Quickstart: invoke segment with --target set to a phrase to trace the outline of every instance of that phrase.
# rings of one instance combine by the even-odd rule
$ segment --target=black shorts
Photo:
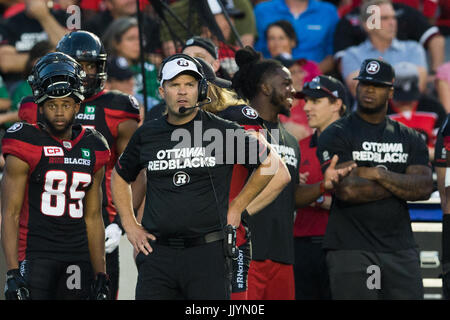
[[[322,247],[323,237],[316,236],[316,237],[294,237],[295,259],[294,267],[295,289],[295,295],[297,300],[327,300],[331,299],[328,273],[325,255],[326,253]]]
[[[90,292],[90,287],[93,281],[94,274],[90,262],[63,262],[49,259],[37,258],[35,259],[25,260],[20,263],[20,272],[27,282],[30,293],[31,300],[87,300]]]
[[[149,242],[154,251],[146,256],[141,251],[136,258],[136,263],[138,271],[138,276],[136,288],[136,300],[175,300],[179,299],[200,300],[211,300],[215,299],[226,300],[230,299],[230,291],[229,266],[227,259],[224,255],[223,244],[223,240],[213,242],[188,248],[174,248],[169,246],[158,244],[153,241]]]
[[[414,248],[387,253],[372,252],[360,250],[332,250],[328,251],[326,257],[329,273],[332,299],[356,299],[360,300],[369,299],[378,299],[393,300],[397,299],[406,300],[418,300],[423,299],[423,287],[418,250]]]

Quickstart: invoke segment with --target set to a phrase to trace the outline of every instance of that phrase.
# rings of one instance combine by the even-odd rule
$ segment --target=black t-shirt
[[[1,36],[0,34],[1,44],[7,44],[13,46],[20,53],[28,53],[35,44],[44,40],[48,40],[48,35],[42,27],[38,20],[31,18],[23,11],[7,19],[4,24],[4,28],[0,28]],[[66,21],[69,16],[64,10],[51,10],[51,13],[61,26],[61,27],[66,28]],[[15,81],[22,79],[22,74],[18,73],[5,73],[3,76],[5,81],[9,84]]]
[[[317,155],[322,165],[322,170],[325,171],[333,155],[338,154],[340,163],[354,160],[358,166],[381,167],[393,172],[404,174],[409,165],[428,165],[429,163],[427,147],[418,132],[386,117],[384,122],[375,125],[365,121],[355,112],[330,125],[319,137]],[[409,213],[406,201],[394,196],[386,199],[359,204],[346,203],[334,196],[324,242],[324,247],[330,249],[357,250],[366,250],[378,252],[390,252],[410,248],[416,246],[412,233]]]
[[[271,143],[274,149],[285,162],[291,175],[291,181],[283,190],[273,202],[256,214],[249,217],[249,228],[251,232],[252,250],[252,259],[261,261],[267,259],[286,264],[294,264],[293,229],[295,206],[295,190],[296,186],[299,182],[299,175],[300,151],[298,143],[294,137],[288,133],[282,125],[265,121],[261,119],[262,128],[273,134],[266,134],[266,139]],[[279,129],[279,133],[277,138],[274,129]]]
[[[437,135],[435,150],[434,166],[439,167],[444,167],[448,166],[446,165],[447,151],[444,142],[444,136],[450,136],[450,127],[449,123],[450,119],[450,113],[446,118]]]
[[[399,3],[393,3],[393,6],[396,13],[398,26],[397,39],[402,40],[414,40],[421,43],[424,46],[430,37],[440,31],[436,27],[432,26],[420,12],[407,5]],[[346,49],[351,46],[356,46],[366,40],[367,35],[363,29],[362,29],[359,17],[360,8],[357,7],[339,20],[334,36],[334,53],[339,57],[339,52]]]
[[[83,128],[79,125],[73,126],[72,140],[59,140],[51,136],[37,124],[16,123],[7,130],[2,142],[3,154],[8,155],[14,155],[27,163],[30,167],[24,202],[21,209],[19,221],[19,261],[29,258],[47,258],[62,261],[89,261],[89,251],[83,207],[85,194],[89,189],[96,171],[103,167],[110,157],[110,153],[107,142],[101,134],[95,130]]]
[[[270,150],[253,136],[247,133],[235,123],[222,119],[210,113],[199,110],[195,118],[186,124],[175,126],[168,123],[166,117],[147,122],[136,131],[116,165],[117,172],[127,182],[134,181],[141,169],[147,168],[147,192],[142,224],[149,232],[157,236],[187,238],[196,237],[221,229],[226,222],[231,177],[234,163],[244,164],[251,170],[259,166]]]
[[[42,27],[38,20],[30,17],[23,11],[9,18],[5,21],[3,30],[4,30],[3,38],[4,44],[8,44],[14,46],[18,52],[29,52],[36,43],[44,40],[48,40],[48,36]],[[69,16],[64,10],[50,10],[53,16],[63,28],[65,28],[67,19]]]

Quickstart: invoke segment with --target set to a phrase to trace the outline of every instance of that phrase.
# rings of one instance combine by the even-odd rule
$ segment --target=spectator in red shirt
[[[412,64],[407,62],[402,62],[394,65],[396,76],[394,86],[394,96],[389,105],[387,114],[393,119],[398,121],[409,127],[413,128],[419,132],[428,146],[429,154],[430,159],[434,159],[434,152],[437,132],[446,118],[446,111],[440,102],[432,96],[420,93],[419,89],[417,68]]]
[[[329,209],[331,205],[331,194],[326,192],[314,202],[297,210],[294,226],[294,237],[295,259],[294,267],[296,300],[302,300],[331,299],[327,267],[325,259],[325,253],[322,247],[322,243],[328,221]],[[340,118],[346,111],[346,100],[347,94],[343,85],[340,81],[330,76],[321,75],[315,78],[310,82],[306,82],[304,88],[298,95],[306,101],[304,108],[307,115],[309,126],[317,130],[313,134],[303,139],[299,143],[302,156],[299,171],[301,184],[312,186],[323,180],[320,163],[316,155],[318,137],[329,125]]]
[[[407,5],[421,12],[426,18],[430,19],[434,18],[438,7],[438,0],[393,0],[392,3],[398,3]],[[345,15],[353,9],[361,5],[364,0],[352,0],[350,5],[345,6],[346,11],[341,12]],[[448,0],[441,0],[442,3]]]
[[[439,11],[440,13],[437,19],[436,24],[440,29],[441,33],[448,37],[449,35],[450,37],[450,2],[447,0],[440,0],[439,3]]]

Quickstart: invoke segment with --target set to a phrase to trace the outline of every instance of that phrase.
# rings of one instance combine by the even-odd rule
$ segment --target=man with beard
[[[322,165],[322,171],[326,169],[332,156],[339,155],[339,166],[355,162],[358,166],[336,186],[324,243],[330,280],[332,299],[423,299],[423,289],[418,252],[411,228],[411,224],[406,201],[427,200],[432,192],[432,177],[427,148],[419,133],[387,117],[388,101],[393,95],[394,70],[390,64],[378,59],[367,59],[362,62],[359,74],[355,79],[359,81],[356,89],[357,111],[333,123],[320,135],[317,153]]]
[[[240,70],[234,75],[232,83],[239,95],[248,100],[250,105],[257,113],[262,133],[287,166],[291,176],[291,181],[272,202],[256,214],[248,216],[248,223],[251,236],[252,248],[252,258],[248,275],[248,300],[293,300],[295,296],[294,275],[293,271],[294,257],[293,228],[295,205],[305,206],[319,198],[327,190],[331,190],[334,184],[351,170],[352,164],[340,171],[334,169],[337,157],[331,163],[323,181],[317,183],[307,191],[299,183],[299,169],[300,153],[298,141],[284,129],[278,118],[279,113],[289,116],[295,91],[292,84],[292,79],[289,70],[276,60],[270,59],[261,59],[261,54],[248,47],[236,52],[236,61]],[[260,197],[264,197],[268,188],[261,192]]]
[[[73,58],[61,53],[50,53],[42,58],[35,66],[29,79],[35,101],[44,120],[36,124],[16,123],[8,129],[2,141],[6,162],[2,183],[2,243],[8,269],[4,296],[9,300],[28,299],[37,300],[58,299],[62,300],[87,299],[90,294],[92,299],[107,299],[109,292],[109,280],[106,274],[104,228],[101,212],[101,185],[104,175],[104,167],[110,157],[109,147],[103,136],[95,130],[73,124],[84,98],[83,69]]]

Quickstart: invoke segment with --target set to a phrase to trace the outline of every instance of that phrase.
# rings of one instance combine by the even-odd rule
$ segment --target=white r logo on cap
[[[380,69],[380,66],[378,62],[376,61],[372,61],[368,63],[366,67],[366,72],[373,75],[374,74],[378,73]]]

